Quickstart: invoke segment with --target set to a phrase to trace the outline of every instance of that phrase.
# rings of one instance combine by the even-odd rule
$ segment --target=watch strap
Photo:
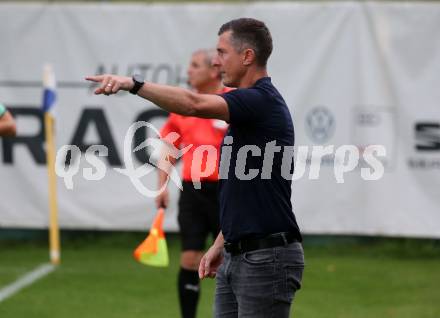
[[[128,91],[132,94],[136,95],[140,89],[144,84],[145,83],[143,79],[138,76],[134,75],[132,78],[134,84],[132,88]]]

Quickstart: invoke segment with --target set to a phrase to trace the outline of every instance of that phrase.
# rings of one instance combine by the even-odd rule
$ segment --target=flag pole
[[[48,105],[53,103],[55,98],[47,98],[47,94],[46,90],[55,88],[55,81],[51,66],[46,64],[44,71],[44,82],[45,88],[43,105],[45,130],[47,167],[48,175],[49,211],[49,252],[51,263],[55,265],[60,264],[60,240],[58,220],[57,190],[57,186],[55,170],[55,148],[54,125],[55,121],[53,115],[47,110],[53,105]]]

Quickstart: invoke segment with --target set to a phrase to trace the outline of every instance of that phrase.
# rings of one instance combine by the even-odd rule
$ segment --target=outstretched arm
[[[138,92],[138,95],[152,102],[158,106],[169,112],[175,113],[187,116],[192,116],[204,118],[214,118],[229,121],[229,111],[225,100],[221,97],[217,95],[195,93],[189,90],[178,87],[146,82]],[[128,91],[133,87],[134,83],[130,77],[126,77],[106,74],[102,75],[86,77],[86,80],[92,81],[101,84],[95,91],[95,94],[104,94],[108,95],[115,94],[122,89]]]

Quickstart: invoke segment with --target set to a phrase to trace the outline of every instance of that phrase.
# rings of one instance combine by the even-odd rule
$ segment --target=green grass
[[[302,290],[297,294],[293,310],[297,318],[345,318],[382,317],[440,318],[440,290],[438,286],[440,279],[440,245],[434,241],[374,239],[353,240],[337,239],[327,246],[312,238],[306,238],[305,245],[307,266],[305,271]],[[132,251],[143,238],[143,234],[123,233],[83,233],[64,236],[61,266],[54,272],[0,304],[0,317],[42,317],[79,318],[98,317],[179,317],[176,290],[176,274],[178,269],[179,247],[178,239],[172,235],[168,239],[171,261],[170,267],[163,269],[149,267],[136,263],[132,257]],[[30,241],[3,239],[0,243],[0,289],[24,273],[47,261],[47,245],[40,239]],[[214,286],[214,280],[203,281],[199,317],[211,317]]]

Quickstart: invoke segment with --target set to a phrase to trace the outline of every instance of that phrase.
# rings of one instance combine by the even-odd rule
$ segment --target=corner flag
[[[137,261],[146,265],[161,267],[167,267],[169,263],[168,251],[164,233],[163,230],[164,208],[160,208],[157,213],[155,217],[149,234],[145,240],[135,249],[134,253],[134,257]]]
[[[49,224],[50,254],[50,259],[53,264],[60,264],[60,251],[59,232],[58,221],[57,198],[56,184],[55,165],[55,152],[54,129],[54,119],[51,113],[56,101],[56,83],[54,73],[51,65],[45,65],[43,73],[43,85],[44,89],[43,93],[42,110],[44,113],[46,148],[47,163],[49,187],[49,207],[50,211]]]
[[[50,111],[54,105],[56,101],[56,82],[54,73],[51,65],[49,64],[48,64],[44,66],[43,75],[43,86],[44,90],[43,93],[43,98],[42,109],[45,113]]]

